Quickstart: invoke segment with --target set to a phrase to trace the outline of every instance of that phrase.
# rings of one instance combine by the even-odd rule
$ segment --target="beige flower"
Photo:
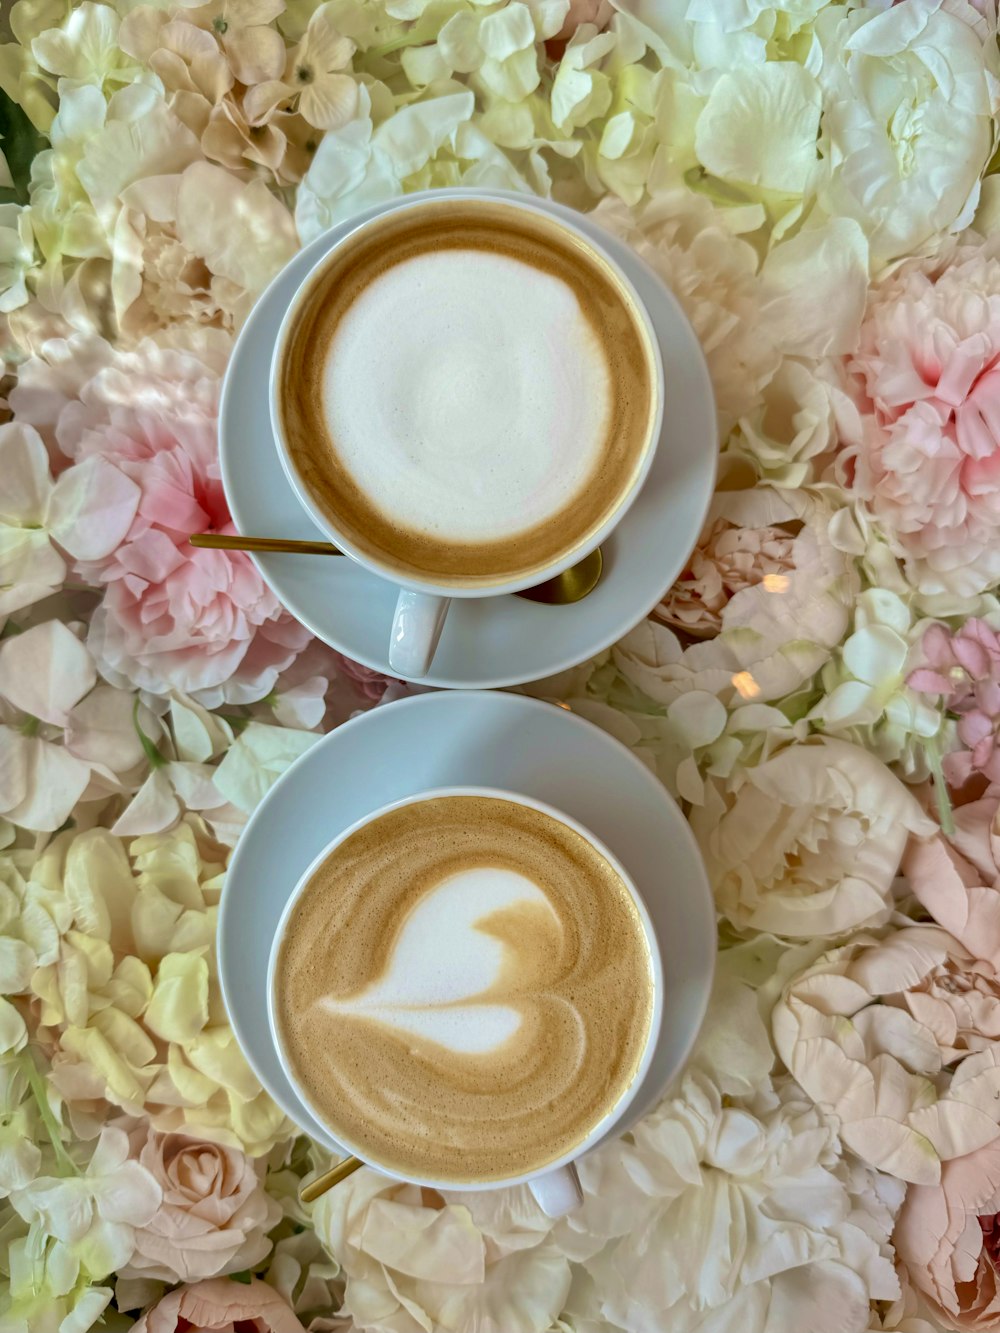
[[[779,592],[788,587],[788,572],[795,567],[792,553],[793,536],[775,527],[753,528],[743,527],[717,517],[706,526],[684,572],[652,613],[657,619],[695,637],[712,637],[722,629],[722,613],[732,597],[743,589],[760,584]]]
[[[861,933],[844,946],[819,955],[819,946],[804,946],[779,962],[777,987],[781,993],[772,1015],[774,1042],[779,1055],[805,1092],[838,1123],[842,1142],[864,1162],[917,1185],[938,1185],[943,1164],[991,1144],[1000,1132],[1000,1044],[989,1036],[996,1026],[1000,988],[993,970],[938,926],[912,924],[879,937]]]
[[[233,86],[234,76],[226,57],[213,35],[190,22],[149,6],[139,6],[123,20],[118,39],[122,48],[158,75],[168,95],[180,93],[216,104]]]
[[[215,34],[221,42],[234,75],[239,82],[249,86],[279,77],[285,58],[285,43],[272,21],[285,11],[285,0],[211,0],[206,4],[189,7],[189,0],[181,0],[185,5],[185,18],[198,26]]]
[[[151,1174],[163,1191],[163,1200],[155,1215],[136,1231],[134,1256],[121,1272],[123,1276],[189,1282],[220,1276],[256,1266],[272,1248],[268,1235],[281,1218],[281,1207],[264,1190],[261,1171],[238,1149],[174,1134],[160,1134],[143,1122],[130,1133],[131,1155]]]
[[[309,124],[319,129],[332,130],[340,128],[355,116],[359,103],[358,84],[351,75],[343,72],[350,64],[356,44],[338,32],[331,22],[329,11],[333,7],[327,3],[315,11],[300,42],[288,55],[283,78],[262,83],[248,91],[244,103],[250,124],[263,124],[279,106],[296,108]]]

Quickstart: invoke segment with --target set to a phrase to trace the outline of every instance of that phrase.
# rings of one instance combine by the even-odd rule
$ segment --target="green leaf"
[[[23,205],[29,202],[28,187],[31,164],[35,155],[48,147],[48,140],[36,130],[23,110],[0,89],[0,136],[2,149],[6,157],[14,183],[12,187],[0,189],[0,203],[15,202]]]

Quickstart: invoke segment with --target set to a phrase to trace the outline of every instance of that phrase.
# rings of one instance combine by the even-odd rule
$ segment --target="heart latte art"
[[[370,822],[334,850],[312,876],[291,914],[277,961],[275,999],[279,1037],[307,1102],[332,1131],[373,1161],[405,1175],[445,1181],[498,1180],[535,1170],[573,1150],[630,1086],[648,1038],[653,1000],[651,963],[643,928],[630,893],[617,872],[584,837],[549,815],[517,803],[487,796],[445,796],[407,805]]]

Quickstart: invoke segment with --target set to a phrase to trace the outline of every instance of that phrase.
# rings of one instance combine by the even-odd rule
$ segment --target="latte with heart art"
[[[446,795],[413,802],[374,818],[333,849],[313,873],[291,910],[277,956],[273,986],[276,1031],[291,1071],[312,1111],[339,1138],[369,1160],[405,1176],[447,1182],[502,1180],[534,1171],[572,1151],[619,1101],[632,1083],[648,1042],[654,1004],[653,970],[646,935],[633,895],[617,870],[587,838],[552,815],[518,802],[485,795]]]

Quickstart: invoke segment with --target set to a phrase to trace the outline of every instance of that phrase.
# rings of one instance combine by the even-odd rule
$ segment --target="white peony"
[[[544,1333],[561,1310],[569,1287],[569,1261],[550,1240],[551,1221],[542,1213],[526,1187],[441,1196],[363,1169],[320,1198],[311,1217],[318,1236],[339,1263],[345,1283],[343,1311],[368,1333],[428,1333],[432,1329],[516,1331],[520,1333]]]
[[[854,8],[831,5],[819,16],[815,28],[822,59],[819,75],[825,106],[821,146],[828,173],[819,198],[829,214],[856,218],[868,235],[873,261],[881,263],[912,252],[942,230],[959,230],[970,223],[979,197],[979,180],[993,150],[998,92],[995,28],[966,0],[910,0],[888,9],[882,2]]]
[[[904,1192],[901,1184],[843,1159],[835,1130],[788,1079],[743,1101],[724,1096],[713,1080],[697,1072],[687,1074],[676,1098],[666,1101],[629,1135],[586,1157],[579,1168],[586,1198],[583,1207],[559,1224],[557,1236],[569,1255],[585,1263],[589,1281],[574,1291],[575,1329],[623,1328],[630,1333],[721,1333],[751,1329],[758,1333],[842,1333],[867,1327],[870,1299],[895,1300],[901,1292],[890,1258],[889,1235]]]
[[[727,787],[715,780],[709,788],[704,805],[692,811],[691,824],[701,844],[720,912],[740,930],[766,931],[792,938],[831,936],[887,921],[893,908],[892,885],[909,835],[932,836],[937,827],[906,788],[879,759],[859,747],[840,740],[820,738],[789,746],[761,764],[738,772]]]

